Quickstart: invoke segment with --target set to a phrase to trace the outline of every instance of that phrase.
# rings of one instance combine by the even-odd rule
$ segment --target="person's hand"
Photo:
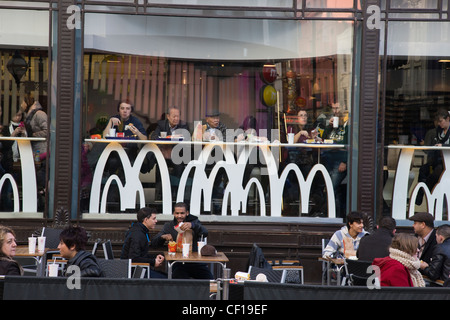
[[[192,228],[192,224],[190,222],[186,222],[182,224],[180,228],[183,231],[185,231]]]
[[[110,117],[111,127],[111,128],[115,126],[117,126],[121,123],[120,119],[116,118],[117,117],[112,117],[111,119]]]
[[[168,241],[173,241],[172,235],[170,234],[164,234],[160,236],[162,237],[162,238]]]
[[[425,262],[421,260],[420,263],[420,269],[424,269],[429,266],[428,263]]]
[[[164,256],[160,255],[156,255],[158,256],[155,259],[155,267],[159,267],[164,261]]]

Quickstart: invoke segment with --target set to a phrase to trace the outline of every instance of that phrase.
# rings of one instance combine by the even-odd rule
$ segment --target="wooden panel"
[[[375,175],[377,162],[377,155],[376,151],[377,141],[377,134],[378,88],[379,56],[379,50],[380,30],[375,29],[369,30],[365,24],[367,20],[367,12],[366,8],[371,5],[380,5],[380,1],[375,1],[366,1],[364,11],[365,15],[364,24],[362,28],[362,41],[361,48],[362,52],[361,71],[361,88],[360,105],[358,162],[359,166],[358,177],[358,188],[359,192],[358,199],[358,210],[365,212],[373,216],[375,211],[376,179]]]
[[[66,22],[69,17],[67,11],[67,7],[74,4],[74,1],[60,1],[61,6],[58,12],[58,53],[57,58],[57,84],[58,88],[57,93],[56,110],[56,114],[50,116],[56,120],[55,136],[56,152],[51,155],[55,157],[55,171],[54,204],[53,213],[59,208],[70,208],[72,193],[72,169],[73,151],[72,153],[74,123],[73,119],[74,95],[74,72],[75,58],[74,60],[75,51],[74,30],[67,29]]]

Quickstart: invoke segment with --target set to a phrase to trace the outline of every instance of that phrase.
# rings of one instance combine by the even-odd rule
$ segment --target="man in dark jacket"
[[[81,277],[104,277],[104,274],[99,265],[95,256],[84,250],[88,239],[87,234],[84,228],[69,226],[60,233],[60,243],[58,246],[61,256],[68,259],[67,268],[69,271],[71,266],[76,266],[79,268]],[[66,275],[70,275],[67,272]]]
[[[389,256],[389,247],[391,243],[396,230],[396,221],[392,217],[386,216],[381,218],[376,230],[374,233],[364,236],[360,241],[359,248],[358,246],[357,256],[359,260],[368,261],[372,261],[376,258],[381,258]]]
[[[434,281],[438,279],[445,281],[448,280],[450,272],[450,225],[446,224],[439,226],[436,230],[436,240],[438,244],[436,247],[434,255],[429,263],[421,262],[421,270],[423,274],[429,278]]]
[[[121,253],[121,259],[130,259],[134,262],[138,262],[149,263],[151,267],[159,267],[164,261],[164,256],[160,254],[156,255],[149,254],[150,237],[149,239],[149,230],[154,228],[157,222],[156,215],[157,214],[156,209],[145,207],[139,210],[137,214],[137,220],[127,232]],[[167,276],[160,272],[150,269],[150,278],[167,278]]]
[[[419,241],[418,254],[418,258],[424,262],[429,263],[434,253],[434,250],[437,245],[436,238],[436,232],[434,228],[434,217],[430,213],[424,212],[418,212],[413,215],[408,219],[414,221],[413,228],[415,233],[418,237]]]
[[[186,204],[182,202],[179,202],[175,204],[173,215],[175,215],[173,220],[165,223],[162,230],[152,239],[152,247],[159,247],[164,245],[166,241],[176,241],[179,232],[174,228],[182,222],[184,223],[180,227],[183,231],[192,230],[193,236],[192,250],[193,252],[197,251],[197,241],[208,236],[208,230],[204,227],[196,216],[190,215]],[[206,263],[186,263],[182,264],[178,263],[173,265],[173,279],[180,279],[190,278],[199,279],[213,279],[213,276]]]

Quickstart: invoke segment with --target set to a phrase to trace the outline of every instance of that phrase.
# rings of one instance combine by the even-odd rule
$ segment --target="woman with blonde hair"
[[[23,275],[23,269],[13,258],[15,255],[16,248],[17,246],[14,232],[10,227],[0,226],[0,275]]]
[[[380,268],[380,282],[381,286],[404,287],[425,287],[425,283],[421,274],[418,270],[420,266],[420,262],[417,256],[418,240],[414,235],[403,233],[399,233],[394,236],[389,251],[390,253],[388,257],[374,259],[372,264]]]

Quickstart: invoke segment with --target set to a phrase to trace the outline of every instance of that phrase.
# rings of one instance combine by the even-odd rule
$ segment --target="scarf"
[[[389,248],[390,255],[389,256],[393,259],[399,262],[408,269],[413,283],[413,287],[425,287],[425,283],[422,276],[418,270],[420,266],[420,262],[417,258],[406,253],[400,250],[392,248]]]

